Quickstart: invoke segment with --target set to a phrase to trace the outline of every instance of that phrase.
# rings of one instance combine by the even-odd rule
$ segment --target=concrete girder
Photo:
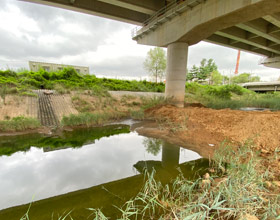
[[[75,1],[72,3],[68,0],[19,0],[22,1],[36,3],[66,9],[83,13],[94,15],[111,19],[125,22],[133,24],[142,25],[142,23],[150,16],[147,14],[120,7],[99,1],[95,0],[83,0]]]
[[[152,14],[159,10],[165,6],[165,1],[163,0],[143,0],[139,1],[131,0],[97,0],[103,2],[117,6],[124,8],[125,8],[143,13],[148,14]]]
[[[276,57],[269,57],[262,61],[262,64],[267,67],[275,68],[279,69],[280,67],[280,56]]]
[[[259,37],[257,38],[249,39],[247,38],[248,32],[236,27],[231,27],[217,32],[214,34],[228,38],[234,41],[233,43],[231,40],[230,45],[233,45],[239,42],[240,42],[253,46],[257,48],[260,48],[267,51],[272,52],[276,54],[280,54],[280,47],[276,48],[271,47],[267,46],[268,42],[268,40],[264,38]]]
[[[280,32],[280,28],[272,24],[271,23],[268,27],[267,32],[269,33],[273,33]]]
[[[230,43],[231,39],[221,36],[214,34],[213,35],[204,40],[204,41],[220,45],[235,49],[244,51],[255,54],[269,57],[273,57],[275,54],[266,50],[260,48],[256,49],[253,48],[253,46],[240,42],[233,44]]]
[[[277,46],[275,45],[280,45],[279,43],[276,43],[271,41],[267,43],[267,46],[270,47]]]
[[[274,25],[280,28],[280,13],[275,13],[275,14],[265,16],[262,18]]]
[[[252,33],[261,37],[265,38],[278,44],[280,44],[280,33],[269,33],[269,23],[263,19],[257,19],[252,21],[239,24],[236,25],[236,27],[238,27],[242,29]]]
[[[179,16],[174,17],[169,21],[167,21],[148,34],[140,38],[139,36],[149,28],[149,24],[141,29],[134,38],[140,44],[165,47],[171,43],[176,42],[185,42],[191,45],[198,43],[198,42],[207,38],[217,31],[245,22],[266,16],[266,15],[276,13],[280,11],[280,0],[256,0],[252,1],[236,0],[229,0],[225,1],[217,0],[207,0],[205,3],[197,5],[190,10],[186,10]]]

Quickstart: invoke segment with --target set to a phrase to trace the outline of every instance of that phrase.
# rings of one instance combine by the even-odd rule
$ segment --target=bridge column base
[[[178,42],[168,45],[167,50],[167,69],[166,80],[165,97],[170,100],[170,104],[172,104],[178,107],[184,107],[185,88],[186,76],[187,63],[188,53],[188,44],[186,43],[181,42]]]

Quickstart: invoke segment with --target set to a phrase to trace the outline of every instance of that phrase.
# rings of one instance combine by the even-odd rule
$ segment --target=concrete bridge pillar
[[[176,43],[169,44],[167,48],[167,71],[166,80],[165,97],[170,99],[171,104],[173,104],[178,107],[184,107],[185,88],[186,76],[187,63],[188,53],[188,45],[187,43],[179,42],[174,42]]]

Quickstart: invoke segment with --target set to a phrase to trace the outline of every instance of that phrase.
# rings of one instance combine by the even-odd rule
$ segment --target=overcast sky
[[[28,68],[28,60],[87,66],[90,66],[90,72],[94,74],[112,77],[120,76],[143,77],[148,75],[143,68],[143,62],[148,50],[153,47],[139,45],[131,39],[131,29],[135,28],[133,25],[98,17],[46,6],[14,0],[0,0],[0,69],[7,69]],[[203,58],[213,58],[218,66],[221,73],[227,75],[234,72],[237,55],[237,51],[235,50],[203,42],[189,48],[188,68],[194,65],[198,65]],[[280,75],[280,70],[264,67],[258,64],[262,57],[243,52],[241,52],[240,73],[245,72],[249,72],[259,76],[264,80],[276,80]]]

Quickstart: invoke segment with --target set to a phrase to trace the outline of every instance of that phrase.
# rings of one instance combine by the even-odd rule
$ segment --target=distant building
[[[75,69],[78,73],[85,74],[89,74],[89,67],[79,66],[67,65],[63,64],[59,64],[51,63],[41,62],[29,61],[29,65],[30,71],[36,72],[39,71],[40,68],[42,68],[47,71],[49,72],[53,72],[62,70],[63,68],[70,67]]]

